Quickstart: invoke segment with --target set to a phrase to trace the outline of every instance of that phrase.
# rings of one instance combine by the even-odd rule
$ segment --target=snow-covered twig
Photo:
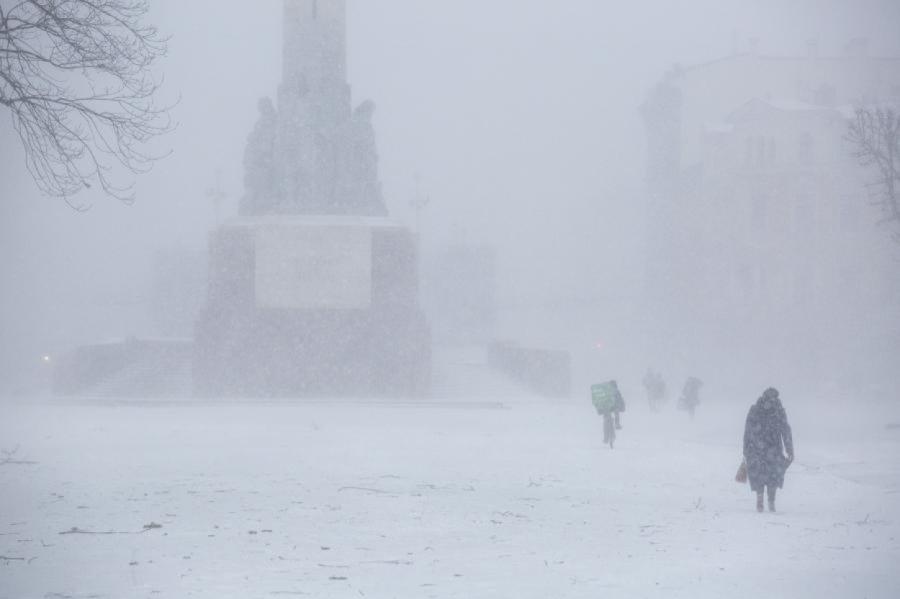
[[[74,527],[67,531],[63,531],[57,534],[62,535],[80,534],[83,535],[131,535],[142,534],[154,529],[162,528],[162,525],[152,522],[150,524],[144,525],[143,529],[139,531],[90,531],[84,530]]]
[[[17,460],[13,459],[19,449],[17,445],[13,450],[0,450],[0,465],[34,465],[38,462],[23,460]]]
[[[349,486],[341,487],[337,492],[342,492],[348,490],[367,492],[377,494],[384,494],[388,495],[392,494],[386,491],[372,488],[359,487]]]

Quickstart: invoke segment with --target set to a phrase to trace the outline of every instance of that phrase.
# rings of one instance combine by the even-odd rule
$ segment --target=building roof
[[[376,217],[349,215],[264,215],[266,216],[243,217],[236,217],[224,223],[223,227],[232,228],[291,227],[363,227],[372,229],[395,228],[403,228],[403,224],[398,221],[385,217]]]
[[[818,113],[822,115],[835,115],[847,119],[852,118],[854,114],[854,108],[848,105],[836,106],[827,106],[808,103],[796,100],[753,98],[737,108],[726,117],[726,123],[732,123],[752,119],[767,113],[775,112],[790,113]]]
[[[709,67],[729,62],[736,62],[753,60],[765,62],[796,62],[813,61],[821,63],[831,63],[848,62],[864,60],[876,62],[900,62],[900,56],[839,55],[829,56],[799,55],[765,55],[746,52],[729,55],[688,66],[678,65],[674,68],[677,74],[691,74]]]

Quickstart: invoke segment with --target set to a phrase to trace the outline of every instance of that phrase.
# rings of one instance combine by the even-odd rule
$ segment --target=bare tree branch
[[[147,172],[160,157],[145,149],[150,140],[172,129],[167,106],[158,106],[154,100],[161,84],[151,74],[152,64],[167,52],[167,40],[153,26],[141,24],[149,8],[146,0],[0,0],[0,105],[10,110],[14,127],[25,150],[27,167],[43,193],[70,201],[71,196],[98,183],[104,192],[126,202],[133,201],[133,180],[121,181],[122,167],[130,176]]]
[[[893,237],[900,243],[900,114],[892,108],[877,108],[858,108],[850,124],[846,138],[851,145],[853,154],[862,166],[870,168],[875,174],[875,180],[868,186],[872,194],[872,202],[882,213],[882,221],[893,229]]]
[[[0,466],[7,465],[36,465],[37,462],[26,460],[18,460],[14,458],[18,452],[19,447],[18,446],[12,450],[0,450]]]

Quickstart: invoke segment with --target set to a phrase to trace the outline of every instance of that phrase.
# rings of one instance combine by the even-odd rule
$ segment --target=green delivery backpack
[[[598,414],[603,414],[612,411],[616,404],[617,397],[619,394],[616,384],[612,381],[609,382],[592,385],[591,389],[592,395],[592,402]]]

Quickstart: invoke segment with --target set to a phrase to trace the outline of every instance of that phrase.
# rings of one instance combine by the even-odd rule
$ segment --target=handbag
[[[740,465],[735,476],[735,481],[742,484],[747,482],[748,478],[747,467],[746,461],[743,459]]]

